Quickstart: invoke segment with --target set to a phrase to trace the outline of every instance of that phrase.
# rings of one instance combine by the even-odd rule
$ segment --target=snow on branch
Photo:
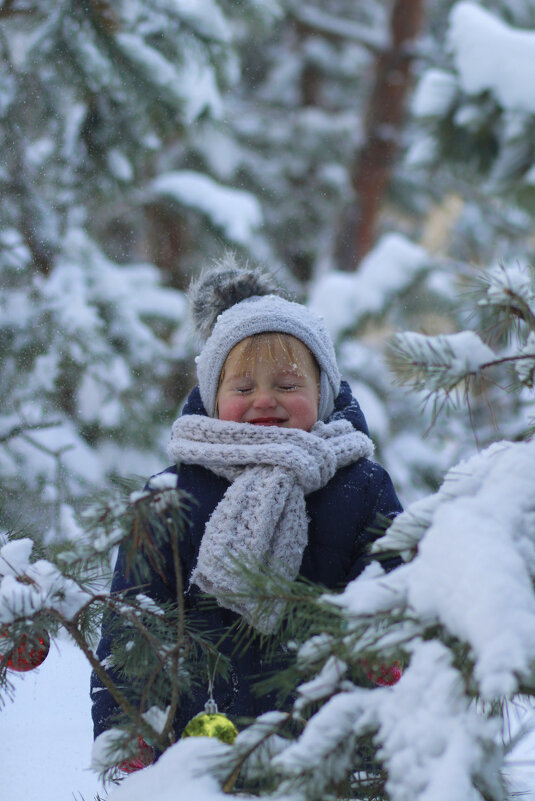
[[[167,198],[187,207],[193,208],[205,215],[217,228],[222,228],[227,236],[236,243],[243,245],[249,244],[263,220],[262,210],[257,199],[249,192],[222,185],[208,176],[188,169],[160,174],[150,185],[149,192],[152,198]]]
[[[399,383],[418,391],[423,390],[430,394],[443,393],[447,395],[464,384],[469,377],[477,375],[483,369],[499,361],[492,349],[485,345],[477,334],[471,331],[466,331],[455,334],[447,335],[428,336],[415,332],[406,332],[395,336],[389,359],[390,366],[396,372]]]
[[[315,33],[332,38],[355,42],[376,53],[384,51],[388,46],[388,40],[384,33],[358,23],[352,20],[337,18],[330,13],[322,11],[318,8],[314,8],[310,5],[306,6],[296,4],[292,11],[293,15],[298,22]]]
[[[420,246],[415,244],[401,234],[390,233],[383,236],[372,250],[362,261],[357,272],[349,273],[331,270],[314,283],[310,297],[309,304],[314,311],[325,319],[325,323],[333,339],[337,340],[343,332],[353,330],[372,315],[380,315],[430,269],[431,263],[427,252]]]
[[[501,265],[490,272],[482,278],[486,286],[486,292],[484,297],[480,299],[478,305],[502,311],[522,320],[535,330],[535,286],[533,270],[523,265],[515,265],[509,266]]]
[[[221,114],[222,102],[214,69],[207,57],[199,48],[191,48],[187,59],[182,64],[174,62],[144,41],[142,37],[136,34],[122,32],[116,35],[116,41],[124,56],[141,74],[149,82],[181,109],[186,123],[191,124],[204,110],[216,116]]]
[[[466,705],[461,674],[451,665],[451,657],[446,648],[436,641],[414,644],[411,668],[394,687],[374,690],[357,687],[351,691],[337,694],[310,720],[299,740],[275,758],[274,763],[286,775],[283,791],[302,781],[304,773],[310,773],[318,797],[332,782],[340,781],[355,763],[358,738],[372,734],[379,747],[378,754],[388,772],[386,789],[392,801],[405,801],[410,798],[438,801],[454,798],[482,801],[490,783],[483,780],[487,760],[501,749],[493,743],[498,730],[495,721],[486,720]],[[482,794],[474,788],[474,777],[482,790]]]
[[[449,40],[462,87],[467,93],[472,95],[490,91],[503,108],[509,110],[523,110],[530,113],[535,112],[535,95],[533,91],[535,80],[535,32],[511,27],[481,5],[467,0],[454,4],[450,15]]]
[[[3,417],[5,418],[0,417],[0,444],[6,443],[12,439],[17,437],[30,431],[40,430],[61,425],[61,420],[56,420],[44,421],[37,423],[23,423],[11,424],[13,416]],[[7,422],[7,426],[3,425]]]
[[[344,609],[350,619],[369,622],[370,616],[405,610],[412,621],[410,637],[423,636],[439,625],[460,643],[465,643],[474,666],[472,679],[478,695],[489,700],[512,694],[535,684],[535,596],[533,582],[535,575],[535,441],[523,443],[499,442],[449,471],[443,484],[426,509],[428,523],[413,560],[387,575],[373,564],[339,596],[331,598],[331,602]],[[408,537],[413,532],[410,506],[397,520],[380,544],[385,548],[391,547],[403,537],[405,524],[409,524]],[[406,625],[399,623],[401,634]],[[394,636],[390,626],[388,637]]]
[[[516,374],[520,382],[531,389],[535,384],[535,332],[531,331],[525,344],[519,351],[519,357],[515,365]]]
[[[109,801],[162,801],[193,799],[200,801],[224,801],[230,797],[220,787],[218,776],[221,770],[220,765],[228,762],[233,747],[220,742],[214,738],[193,737],[180,741],[173,747],[167,750],[155,764],[130,775],[118,786],[114,787],[109,797]]]
[[[0,620],[2,624],[10,623],[17,619],[34,616],[41,610],[54,610],[71,621],[85,604],[91,599],[91,595],[70,578],[63,575],[54,564],[44,559],[30,562],[33,543],[29,538],[7,542],[0,550]]]
[[[282,772],[285,779],[280,789],[284,792],[293,789],[293,785],[302,783],[306,776],[314,785],[319,798],[323,792],[327,793],[329,787],[341,781],[353,765],[358,734],[365,732],[356,732],[356,722],[360,718],[362,729],[362,721],[367,719],[369,732],[374,730],[374,721],[364,714],[370,691],[357,688],[351,693],[340,693],[332,697],[308,723],[301,737],[274,759],[274,766]],[[322,766],[321,774],[317,769],[318,765]]]
[[[418,545],[431,523],[434,511],[439,501],[439,494],[435,493],[413,503],[401,514],[396,517],[385,534],[371,546],[371,553],[377,553],[391,549],[400,553],[406,561],[416,554]]]
[[[324,595],[323,601],[338,608],[346,621],[344,663],[327,656],[322,676],[337,690],[313,716],[298,739],[273,760],[283,777],[282,791],[294,790],[305,784],[313,799],[357,765],[361,738],[372,738],[387,778],[385,788],[392,801],[462,798],[477,801],[505,798],[503,771],[507,750],[500,740],[500,702],[518,693],[532,694],[535,687],[535,443],[501,442],[451,469],[438,493],[400,515],[380,544],[387,549],[417,538],[411,561],[387,574],[374,562],[339,595]],[[406,663],[400,680],[392,686],[372,688],[340,682],[347,662],[353,668],[374,653],[387,660],[400,657]],[[317,698],[317,683],[308,682],[298,689],[297,715],[310,687]],[[479,698],[489,703],[485,707],[472,701]]]

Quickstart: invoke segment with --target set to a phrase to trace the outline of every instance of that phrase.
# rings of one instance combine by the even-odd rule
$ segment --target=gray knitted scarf
[[[168,454],[176,462],[202,465],[231,483],[206,525],[197,562],[189,580],[206,592],[215,596],[219,604],[239,613],[264,634],[273,631],[282,616],[283,605],[277,604],[268,611],[260,610],[250,595],[250,586],[239,565],[261,566],[269,572],[291,580],[297,576],[307,542],[308,524],[305,496],[326,485],[338,469],[373,453],[373,444],[366,435],[355,430],[349,421],[317,422],[309,433],[303,430],[256,426],[197,415],[183,415],[174,422]]]

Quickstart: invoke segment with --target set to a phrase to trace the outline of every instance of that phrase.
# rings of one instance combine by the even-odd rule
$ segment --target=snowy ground
[[[27,674],[22,678],[15,676],[16,692],[15,701],[6,705],[0,712],[0,750],[2,765],[2,797],[9,801],[16,798],[44,801],[93,801],[98,791],[106,799],[106,793],[89,767],[92,739],[92,732],[88,691],[89,669],[80,652],[69,642],[63,640],[53,647],[45,663],[37,670]],[[535,736],[524,741],[512,755],[510,778],[513,792],[523,801],[535,801]],[[535,718],[524,709],[511,709],[511,728],[517,730],[520,720],[535,723]]]
[[[2,768],[2,798],[8,801],[19,798],[34,801],[93,801],[97,793],[106,797],[94,773],[89,770],[92,742],[92,730],[89,695],[89,668],[84,656],[69,642],[62,640],[52,648],[42,667],[21,677],[13,673],[16,690],[15,700],[0,710],[0,749]]]

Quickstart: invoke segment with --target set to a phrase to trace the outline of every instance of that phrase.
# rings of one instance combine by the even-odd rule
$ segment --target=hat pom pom
[[[189,293],[191,312],[194,326],[198,335],[203,341],[207,340],[211,333],[219,315],[232,306],[250,297],[273,294],[282,295],[281,289],[268,274],[262,272],[257,269],[239,266],[233,253],[228,253],[221,259],[216,261],[214,267],[201,273],[198,279],[194,280],[190,286]]]

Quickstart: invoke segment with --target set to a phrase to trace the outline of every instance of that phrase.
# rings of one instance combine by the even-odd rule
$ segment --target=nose
[[[277,401],[273,392],[266,388],[259,388],[255,394],[253,401],[253,407],[259,409],[266,409],[273,408],[277,405]]]

